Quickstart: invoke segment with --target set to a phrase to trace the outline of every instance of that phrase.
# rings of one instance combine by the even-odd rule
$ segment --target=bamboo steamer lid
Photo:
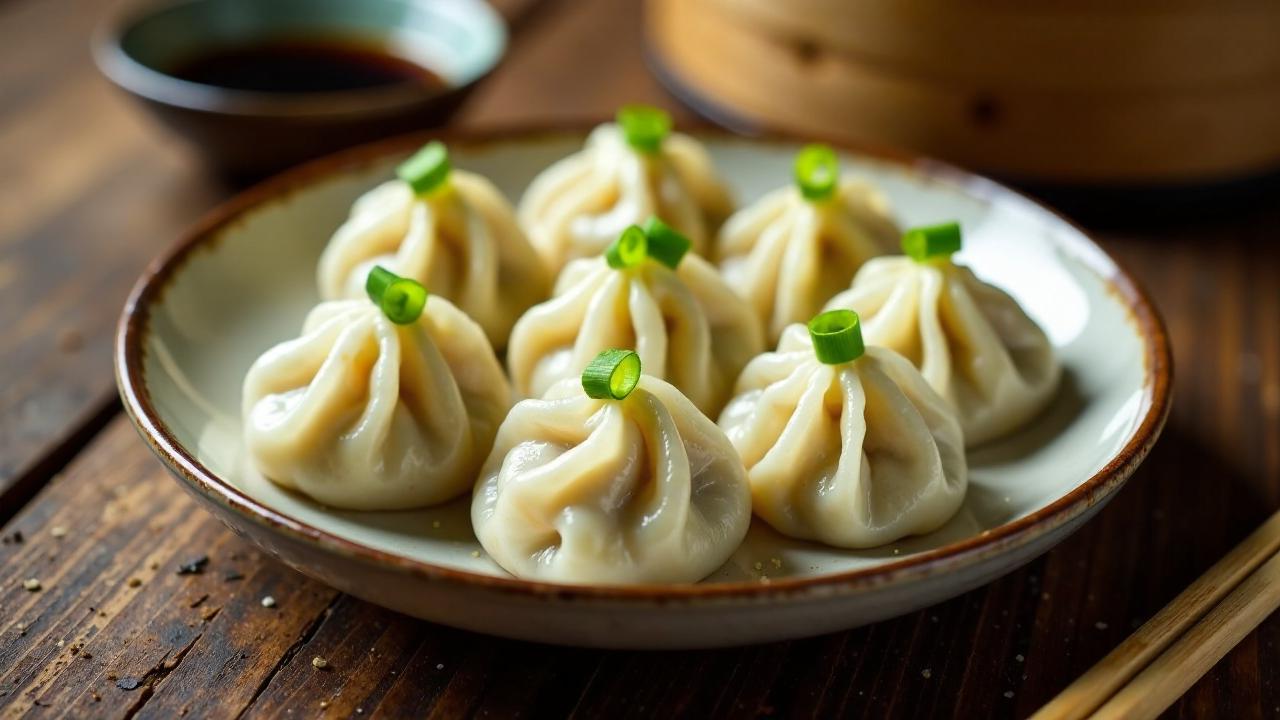
[[[810,134],[905,147],[1017,178],[1068,183],[1136,183],[1205,182],[1264,172],[1280,164],[1280,3],[1223,2],[1221,13],[1210,13],[1199,4],[1132,0],[1117,11],[1097,2],[1035,4],[1029,11],[1011,3],[923,0],[911,5],[831,0],[794,0],[784,5],[766,0],[649,0],[650,44],[656,59],[686,89],[749,120]]]

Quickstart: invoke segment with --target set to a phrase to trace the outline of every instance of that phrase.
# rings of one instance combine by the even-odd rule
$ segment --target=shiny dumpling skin
[[[784,535],[845,548],[870,548],[936,530],[952,517],[963,502],[968,480],[961,430],[951,410],[907,360],[887,349],[871,347],[858,360],[840,365],[824,365],[815,358],[805,326],[793,325],[784,333],[778,351],[753,359],[738,379],[736,395],[718,421],[746,464],[755,513]]]
[[[484,549],[500,566],[520,578],[569,583],[691,583],[702,579],[726,562],[745,537],[751,518],[751,500],[742,463],[722,431],[671,385],[645,374],[632,394],[620,401],[590,399],[583,391],[578,377],[558,383],[543,398],[519,401],[504,422],[474,491],[471,522]]]
[[[928,383],[953,405],[965,434],[966,445],[972,447],[1003,436],[1025,425],[1047,406],[1056,391],[1063,371],[1048,337],[1008,294],[980,280],[967,268],[947,261],[920,263],[904,256],[874,259],[858,272],[850,289],[832,299],[827,308],[848,308],[860,313],[865,342],[895,349],[918,367]]]
[[[629,225],[642,223],[653,214],[690,239],[695,252],[705,252],[714,232],[733,209],[733,202],[704,148],[695,139],[675,132],[666,137],[657,156],[644,155],[630,147],[615,124],[598,126],[589,137],[583,150],[553,164],[536,177],[522,196],[517,213],[521,224],[549,268],[557,273],[570,259],[600,255]]]
[[[574,260],[561,272],[553,298],[530,309],[513,329],[506,359],[516,391],[521,397],[537,397],[563,378],[576,377],[600,351],[611,348],[634,348],[640,356],[646,373],[674,384],[706,414],[714,416],[728,398],[737,373],[764,348],[760,325],[742,300],[723,281],[710,264],[690,252],[675,271],[652,260],[625,270],[611,269],[602,258]]]
[[[322,299],[363,298],[365,280],[373,265],[381,265],[396,274],[422,282],[432,294],[447,298],[479,323],[495,348],[504,348],[514,319],[549,293],[552,279],[518,225],[510,205],[489,181],[478,175],[454,169],[444,189],[418,198],[406,182],[393,180],[376,187],[354,202],[349,219],[335,232],[320,259],[317,275]]]
[[[243,385],[244,436],[249,457],[259,472],[277,484],[300,492],[330,507],[358,510],[392,510],[429,506],[449,500],[468,491],[512,400],[508,382],[481,327],[445,299],[431,295],[419,322],[403,326],[393,324],[369,301],[331,301],[316,306],[306,318],[301,336],[268,349],[250,368]]]
[[[714,256],[725,280],[747,298],[765,327],[767,341],[774,344],[788,325],[810,320],[833,295],[847,288],[857,269],[869,259],[895,250],[901,233],[893,220],[887,199],[871,186],[860,180],[844,179],[831,200],[816,202],[805,200],[794,186],[778,189],[731,216],[717,235]]]

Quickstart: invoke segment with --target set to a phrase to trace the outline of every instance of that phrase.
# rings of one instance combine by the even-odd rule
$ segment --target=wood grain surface
[[[207,177],[186,149],[153,126],[97,76],[88,58],[87,35],[108,6],[86,0],[0,0],[0,439],[0,717],[488,717],[562,715],[585,717],[1024,717],[1089,667],[1280,505],[1280,202],[1199,224],[1137,223],[1142,232],[1100,233],[1103,243],[1150,288],[1170,327],[1177,373],[1174,409],[1161,443],[1126,487],[1098,517],[1057,549],[990,585],[919,613],[843,633],[779,644],[703,652],[639,653],[569,649],[500,640],[416,621],[337,593],[263,556],[197,508],[145,449],[117,408],[108,350],[120,304],[141,267],[184,227],[231,191]],[[645,69],[637,5],[627,0],[544,0],[521,20],[507,61],[457,120],[471,126],[599,115],[633,99],[674,106]],[[1170,710],[1171,717],[1280,718],[1280,617],[1255,630]],[[197,572],[178,571],[203,556]]]

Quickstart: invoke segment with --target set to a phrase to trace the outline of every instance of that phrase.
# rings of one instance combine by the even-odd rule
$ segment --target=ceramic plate
[[[1043,207],[997,184],[930,161],[844,153],[845,172],[863,176],[884,189],[904,226],[959,219],[967,239],[960,258],[984,278],[1012,293],[1047,332],[1067,369],[1061,391],[1047,413],[1013,437],[970,453],[971,482],[964,506],[950,523],[933,533],[872,550],[846,551],[783,538],[757,522],[729,562],[700,584],[637,587],[556,585],[513,579],[485,556],[469,528],[469,498],[425,511],[377,513],[334,511],[279,489],[250,469],[242,450],[239,402],[242,376],[261,351],[298,333],[305,313],[317,299],[314,276],[317,257],[357,196],[389,176],[396,162],[425,140],[419,136],[366,147],[311,164],[248,192],[213,213],[143,275],[124,310],[117,346],[117,372],[125,407],[144,437],[178,481],[226,524],[297,570],[359,597],[422,618],[487,633],[562,644],[637,648],[722,646],[813,635],[867,623],[927,606],[992,580],[1044,552],[1084,523],[1118,490],[1155,442],[1169,407],[1170,359],[1162,324],[1146,296],[1082,231]],[[455,165],[487,175],[515,202],[537,172],[581,146],[586,131],[447,137]],[[743,205],[790,179],[792,157],[800,144],[783,139],[749,140],[706,131],[699,134]]]

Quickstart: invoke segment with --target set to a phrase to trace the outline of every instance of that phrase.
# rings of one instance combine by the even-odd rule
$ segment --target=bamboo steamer
[[[1267,172],[1280,166],[1280,3],[1237,0],[1210,3],[1170,0],[1014,2],[1010,0],[918,0],[909,4],[847,0],[649,0],[649,39],[654,58],[681,88],[748,121],[816,135],[909,148],[1010,177],[1073,184],[1151,184],[1215,182]]]

